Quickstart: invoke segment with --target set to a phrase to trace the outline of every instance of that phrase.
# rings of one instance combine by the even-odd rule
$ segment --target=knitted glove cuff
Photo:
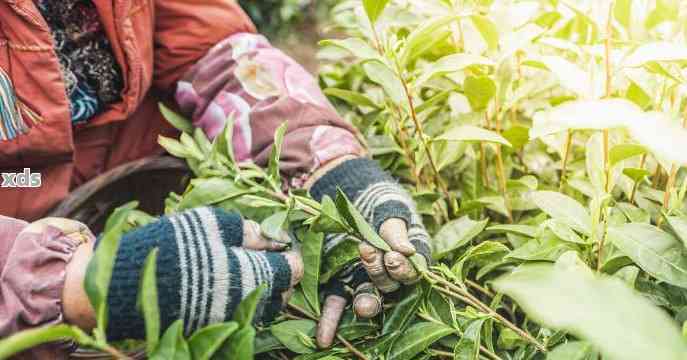
[[[417,252],[425,257],[428,263],[431,263],[431,250],[429,244],[429,236],[422,223],[421,216],[417,213],[415,204],[410,195],[386,172],[373,160],[364,158],[360,158],[347,161],[332,169],[319,179],[313,186],[310,191],[313,198],[319,201],[326,195],[335,198],[338,187],[342,190],[377,232],[386,219],[399,218],[406,222],[408,229],[409,240],[416,248]],[[325,253],[346,239],[345,235],[340,234],[327,236],[324,247]]]

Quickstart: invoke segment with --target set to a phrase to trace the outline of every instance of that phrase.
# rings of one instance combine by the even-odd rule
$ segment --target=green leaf
[[[189,150],[187,150],[186,146],[176,140],[160,135],[158,137],[158,142],[162,148],[170,154],[176,157],[182,158],[186,158],[191,157]]]
[[[191,209],[197,207],[213,205],[224,201],[230,199],[254,192],[253,190],[244,188],[235,181],[229,179],[217,178],[200,178],[192,180],[192,189],[184,195],[178,206],[179,210]]]
[[[283,140],[288,127],[288,121],[284,121],[276,130],[274,136],[274,140],[269,160],[268,169],[268,174],[269,178],[274,185],[280,186],[280,164]]]
[[[327,95],[336,97],[356,106],[363,106],[375,108],[379,108],[379,106],[367,96],[358,92],[335,88],[328,88],[323,91]]]
[[[456,345],[454,349],[454,359],[461,360],[479,360],[481,340],[481,333],[482,327],[487,318],[478,318],[471,321],[467,326],[460,340]]]
[[[508,232],[529,237],[536,237],[538,231],[537,227],[528,225],[524,225],[512,224],[514,225],[506,224],[500,224],[498,225],[491,226],[486,229],[487,231],[502,232]]]
[[[272,334],[285,346],[291,351],[299,354],[312,353],[314,349],[303,342],[303,336],[308,337],[314,337],[317,324],[311,320],[290,320],[276,324],[271,327]]]
[[[363,6],[368,17],[371,23],[374,24],[382,13],[389,2],[389,0],[363,0]]]
[[[520,149],[524,147],[529,141],[529,128],[522,126],[513,126],[508,129],[502,133],[502,136],[511,144],[513,148]]]
[[[160,112],[167,122],[168,122],[177,129],[185,133],[193,133],[195,128],[191,122],[184,117],[168,108],[168,107],[161,102],[160,101],[159,106]]]
[[[139,287],[137,303],[138,311],[142,313],[145,321],[146,337],[146,350],[147,354],[152,354],[156,347],[160,337],[160,317],[158,301],[158,294],[156,274],[157,264],[157,257],[159,252],[159,248],[154,248],[148,255],[145,260]]]
[[[498,143],[510,147],[511,145],[507,140],[497,133],[495,132],[471,125],[459,125],[452,128],[435,140],[456,141],[487,142]]]
[[[558,346],[549,353],[547,355],[546,360],[595,360],[597,357],[590,343],[582,341],[571,341]]]
[[[213,324],[195,332],[188,341],[193,360],[209,360],[220,348],[231,335],[238,330],[239,326],[236,322],[229,322],[225,323]]]
[[[161,339],[157,348],[154,353],[150,355],[150,360],[167,360],[171,359],[178,360],[184,360],[191,359],[191,353],[188,344],[183,336],[183,324],[182,320],[177,320],[167,329]]]
[[[351,53],[355,57],[361,60],[381,59],[381,57],[377,51],[366,42],[362,39],[358,38],[346,38],[348,39],[338,40],[334,39],[328,40],[323,40],[319,42],[319,46],[332,46],[340,48],[345,50]]]
[[[585,241],[570,228],[567,224],[562,221],[558,219],[550,219],[545,222],[546,227],[547,227],[559,238],[564,241],[580,244],[586,244],[589,243]]]
[[[340,215],[333,200],[328,196],[325,195],[322,199],[320,215],[314,220],[311,226],[311,230],[315,232],[334,233],[345,233],[349,231]]]
[[[325,255],[323,260],[322,271],[320,275],[320,284],[327,284],[332,278],[334,276],[350,264],[359,259],[359,255],[358,248],[359,242],[350,238],[346,238],[335,246]],[[340,236],[346,237],[346,235],[342,234]]]
[[[382,331],[382,335],[386,335],[403,329],[415,315],[421,303],[422,297],[422,292],[419,286],[418,286],[413,289],[412,293],[408,296],[403,297],[401,301],[395,305],[389,317],[385,319],[384,325]]]
[[[492,79],[487,76],[482,76],[478,77],[474,76],[468,76],[464,82],[464,94],[468,99],[473,111],[481,111],[485,109],[496,94],[496,85]]]
[[[324,240],[324,234],[307,231],[303,236],[301,252],[305,271],[301,284],[307,301],[317,316],[319,317],[320,311],[319,292],[318,294],[320,272],[322,257],[322,251]]]
[[[607,235],[608,239],[626,255],[645,271],[660,280],[687,289],[687,255],[682,244],[670,234],[652,225],[646,224],[630,223],[615,227],[609,227]]]
[[[530,138],[534,139],[572,129],[577,130],[588,129],[599,130],[623,127],[643,122],[648,120],[637,105],[627,99],[603,99],[601,100],[583,100],[566,102],[552,109],[538,112],[534,115],[532,127],[530,131]]]
[[[687,217],[683,216],[667,216],[666,219],[671,228],[677,236],[682,242],[686,249],[687,247]]]
[[[538,191],[530,194],[531,200],[543,211],[553,218],[561,221],[576,230],[586,235],[591,235],[591,218],[587,210],[583,206],[573,199],[561,193],[550,191]]]
[[[133,202],[124,205],[116,209],[107,221],[104,234],[101,238],[98,246],[94,254],[87,267],[84,287],[95,312],[98,329],[96,335],[100,341],[105,339],[105,330],[107,327],[108,317],[107,302],[109,287],[120,239],[127,224],[127,219],[131,211],[137,207],[138,203]]]
[[[645,169],[639,168],[624,168],[623,170],[623,174],[631,178],[634,182],[638,182],[643,180],[648,177],[651,173],[651,172]]]
[[[220,359],[245,360],[253,360],[255,353],[255,344],[256,330],[251,325],[240,329],[232,334],[229,339],[218,351],[215,355],[215,358]]]
[[[289,211],[280,211],[276,212],[262,221],[260,226],[262,234],[270,239],[278,241],[284,241],[283,234],[288,224]]]
[[[459,219],[451,221],[443,226],[434,237],[432,242],[433,250],[432,254],[435,259],[440,259],[469,242],[482,232],[486,226],[489,220],[475,221],[471,220],[468,216],[464,216]]]
[[[371,245],[379,249],[387,252],[392,250],[389,246],[365,219],[350,201],[344,192],[339,188],[337,191],[337,197],[335,201],[338,210],[350,226],[355,229],[360,236]]]
[[[616,20],[629,31],[631,26],[632,18],[632,0],[616,0],[614,4],[613,13]]]
[[[420,322],[413,325],[404,332],[394,343],[389,352],[387,360],[408,360],[413,359],[416,355],[425,350],[435,342],[442,338],[455,332],[455,330],[445,325],[429,322]]]
[[[647,153],[647,149],[641,145],[633,144],[622,144],[614,146],[610,149],[609,156],[609,161],[611,166],[615,166],[617,164],[622,161],[636,156],[643,155]]]
[[[182,133],[180,137],[180,142],[185,148],[188,154],[194,159],[200,161],[206,161],[206,154],[204,154],[200,147],[196,142],[194,138],[188,133]]]
[[[420,77],[415,82],[415,86],[419,87],[426,82],[434,77],[458,72],[472,66],[488,66],[492,67],[496,65],[493,60],[482,56],[465,53],[460,53],[456,54],[452,54],[441,58],[430,65],[428,69],[425,69]]]
[[[499,40],[499,36],[497,28],[495,24],[488,18],[484,16],[478,15],[474,15],[470,17],[472,22],[477,29],[480,33],[482,37],[487,44],[489,49],[493,50],[497,49]]]
[[[82,345],[84,340],[88,341],[88,336],[79,329],[79,328],[63,324],[54,325],[39,327],[15,333],[0,340],[0,359],[8,359],[14,355],[42,344],[46,344],[61,340],[82,340]]]
[[[421,56],[429,50],[435,47],[439,43],[445,40],[451,33],[450,29],[448,25],[460,18],[452,15],[450,16],[440,17],[431,19],[420,25],[407,36],[405,47],[401,56],[402,64],[407,64]]]
[[[371,81],[381,86],[393,102],[398,105],[402,103],[405,99],[404,90],[404,85],[396,74],[384,63],[378,60],[367,60],[362,65],[363,69]]]
[[[234,312],[232,319],[234,321],[238,324],[241,329],[252,326],[252,325],[257,307],[267,288],[267,283],[262,283],[262,284],[249,293],[240,303]]]
[[[567,60],[560,56],[543,56],[537,59],[544,64],[559,80],[562,87],[574,92],[578,96],[582,98],[592,98],[601,94],[603,90],[603,83],[599,81],[593,82],[588,72],[584,70],[574,63]]]
[[[619,279],[595,276],[588,268],[545,264],[534,264],[520,267],[512,273],[496,280],[494,284],[495,289],[513,298],[531,318],[549,328],[567,331],[581,339],[589,341],[608,358],[630,360],[661,359],[683,359],[687,353],[687,348],[681,337],[676,325],[665,313],[628,287]]]
[[[687,47],[680,43],[662,42],[655,42],[641,45],[630,55],[624,60],[624,65],[628,67],[637,67],[642,66],[650,62],[678,62],[687,60]]]

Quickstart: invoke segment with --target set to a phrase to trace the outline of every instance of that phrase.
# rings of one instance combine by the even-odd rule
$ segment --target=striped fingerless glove
[[[415,204],[410,195],[386,172],[373,160],[364,158],[357,158],[343,163],[329,171],[313,185],[310,192],[314,199],[320,201],[326,195],[334,199],[338,188],[342,190],[377,232],[385,221],[392,218],[399,218],[405,221],[408,229],[409,240],[416,249],[417,253],[425,257],[427,264],[431,263],[431,249],[429,243],[429,236],[416,209]],[[338,244],[345,240],[346,234],[327,235],[325,240],[324,251],[329,252]]]
[[[259,304],[256,319],[268,321],[275,317],[281,309],[283,293],[288,290],[291,280],[291,270],[287,260],[281,253],[249,250],[240,247],[243,241],[243,221],[239,215],[212,208],[199,208],[161,219],[124,235],[121,240],[109,289],[108,301],[109,309],[108,337],[113,340],[144,338],[144,321],[136,306],[137,295],[145,258],[155,247],[159,248],[156,271],[159,303],[162,330],[178,319],[183,319],[186,335],[209,324],[228,321],[241,300],[262,283],[266,283],[269,287]]]

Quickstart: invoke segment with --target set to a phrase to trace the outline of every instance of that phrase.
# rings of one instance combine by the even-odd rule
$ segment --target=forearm
[[[233,136],[234,152],[238,161],[252,161],[259,165],[266,165],[274,144],[273,137],[278,127],[287,121],[288,125],[282,148],[281,169],[291,187],[303,187],[315,173],[320,173],[319,169],[337,159],[364,155],[364,150],[357,138],[356,130],[339,116],[321,91],[315,78],[292,59],[271,45],[263,36],[241,32],[232,36],[218,44],[179,81],[176,98],[183,113],[192,118],[195,125],[203,129],[212,139],[224,129],[227,118],[232,117],[234,121]]]

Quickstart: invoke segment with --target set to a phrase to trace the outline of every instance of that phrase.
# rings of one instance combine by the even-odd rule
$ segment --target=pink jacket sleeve
[[[235,155],[239,161],[252,161],[261,166],[266,165],[272,148],[274,132],[284,122],[288,123],[281,158],[281,169],[292,187],[300,187],[313,171],[331,160],[347,155],[363,155],[364,150],[357,138],[355,129],[341,118],[321,91],[315,78],[291,58],[271,45],[265,37],[250,33],[239,33],[229,37],[212,48],[204,58],[191,68],[178,84],[176,98],[182,112],[191,117],[195,125],[202,128],[212,139],[222,131],[229,116],[233,116],[235,123],[233,130]]]
[[[21,233],[29,224],[23,221],[0,215],[0,339],[14,333],[39,326],[59,323],[63,321],[62,308],[62,291],[64,287],[66,265],[81,242],[65,235],[57,228],[49,227],[42,233]],[[46,348],[39,348],[24,354],[26,358],[36,358],[38,353]],[[63,348],[65,344],[49,344],[51,351]],[[92,233],[88,232],[84,236],[94,239]]]

